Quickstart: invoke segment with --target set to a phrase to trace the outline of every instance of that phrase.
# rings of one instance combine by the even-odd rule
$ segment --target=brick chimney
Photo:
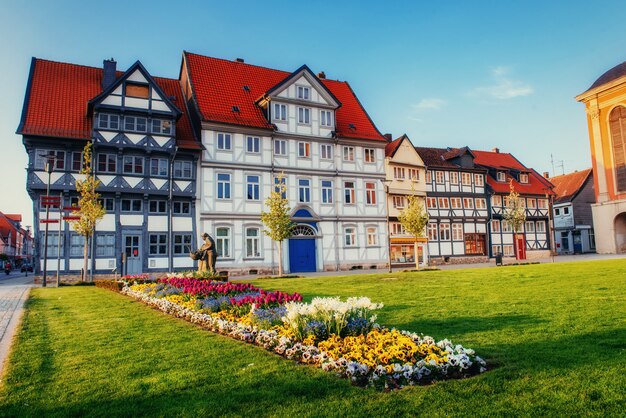
[[[320,79],[326,79],[326,76],[324,71],[322,71],[318,73],[317,76]]]
[[[496,153],[500,153],[500,149],[497,147],[496,147],[492,149],[492,152]]]
[[[387,140],[388,142],[392,142],[392,135],[391,133],[388,133],[384,134],[384,136]]]
[[[116,62],[112,57],[111,59],[103,61],[103,74],[102,81],[101,85],[103,90],[104,90],[113,84],[116,78]]]
[[[546,171],[546,172],[543,173],[543,177],[547,179],[551,178],[550,177],[549,174],[550,173]]]

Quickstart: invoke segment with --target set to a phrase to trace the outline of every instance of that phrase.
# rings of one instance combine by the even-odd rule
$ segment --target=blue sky
[[[31,56],[100,67],[104,58],[114,57],[122,70],[139,59],[153,75],[177,78],[182,50],[229,59],[243,57],[249,63],[293,71],[305,62],[314,72],[325,71],[329,78],[349,81],[380,131],[398,136],[406,132],[417,146],[468,146],[475,149],[500,148],[541,172],[552,171],[550,155],[563,162],[566,172],[591,166],[584,107],[573,99],[605,71],[626,59],[625,7],[597,7],[594,1],[472,1],[410,2],[352,1],[313,2],[141,1],[1,1],[0,48],[2,85],[0,99],[0,136],[4,156],[0,171],[3,195],[0,211],[23,213],[26,225],[32,225],[32,205],[25,191],[26,156],[20,137],[14,133],[19,122]]]

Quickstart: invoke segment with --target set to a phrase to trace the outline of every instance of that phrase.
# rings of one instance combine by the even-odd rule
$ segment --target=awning
[[[390,243],[393,244],[413,244],[417,241],[423,243],[427,242],[427,238],[423,238],[421,237],[416,239],[411,237],[393,237],[391,238],[390,239]]]

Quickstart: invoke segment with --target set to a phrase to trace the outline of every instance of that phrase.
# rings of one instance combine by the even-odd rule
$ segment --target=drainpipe
[[[174,145],[174,151],[171,157],[169,171],[169,200],[168,223],[168,241],[169,245],[168,258],[168,264],[170,272],[173,272],[173,200],[173,174],[174,160],[178,151],[178,147]]]

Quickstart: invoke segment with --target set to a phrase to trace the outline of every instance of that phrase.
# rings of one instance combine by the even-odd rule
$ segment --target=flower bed
[[[374,304],[367,298],[349,298],[345,301],[335,298],[314,298],[311,303],[302,303],[301,295],[261,289],[247,283],[229,283],[175,276],[168,276],[155,283],[133,284],[122,289],[122,293],[167,313],[200,325],[210,330],[250,343],[256,344],[285,357],[302,363],[315,365],[327,371],[333,371],[358,385],[389,389],[399,388],[405,385],[425,384],[444,379],[468,377],[486,371],[486,363],[471,350],[444,340],[437,342],[431,337],[384,327],[376,323],[373,311],[382,308],[382,304]]]

